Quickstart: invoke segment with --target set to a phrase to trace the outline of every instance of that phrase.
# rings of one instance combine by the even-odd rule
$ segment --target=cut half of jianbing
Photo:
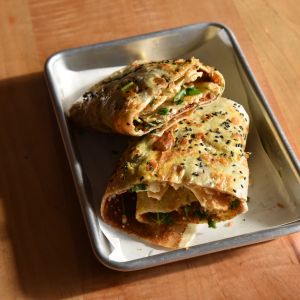
[[[247,161],[248,155],[245,151],[246,140],[249,126],[249,118],[245,110],[240,104],[223,97],[211,104],[203,107],[198,107],[190,117],[180,121],[163,132],[154,132],[140,139],[128,148],[122,157],[118,167],[109,184],[103,197],[101,207],[101,214],[104,221],[120,229],[134,234],[145,240],[169,247],[166,239],[155,228],[168,228],[172,230],[173,226],[205,223],[214,228],[217,222],[227,220],[247,211],[247,198],[249,171]],[[132,222],[127,222],[129,211],[131,218]]]
[[[72,106],[69,111],[69,116],[72,121],[81,126],[103,131],[114,131],[123,134],[135,136],[141,136],[153,130],[175,122],[185,117],[187,113],[192,113],[197,107],[211,102],[217,99],[223,92],[225,84],[222,74],[212,67],[206,66],[196,58],[186,59],[168,60],[153,62],[143,62],[137,61],[126,67],[114,73],[108,78],[96,84],[81,96]]]

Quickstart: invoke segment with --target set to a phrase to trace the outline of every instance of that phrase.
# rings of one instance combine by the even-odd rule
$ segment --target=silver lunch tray
[[[280,127],[251,70],[233,33],[224,25],[216,23],[200,23],[179,28],[88,46],[63,51],[55,54],[48,59],[45,65],[45,73],[52,99],[53,105],[64,143],[93,250],[98,259],[105,265],[113,269],[124,271],[138,270],[228,249],[256,243],[292,233],[300,230],[300,222],[296,220],[287,224],[275,226],[253,232],[208,242],[191,247],[187,250],[182,249],[122,262],[109,259],[110,249],[105,236],[99,227],[99,211],[101,195],[120,153],[126,145],[126,138],[118,135],[108,135],[78,130],[69,125],[64,111],[84,90],[91,82],[91,74],[97,74],[98,69],[109,70],[114,67],[125,65],[137,59],[154,60],[177,57],[188,57],[195,53],[212,40],[221,33],[225,39],[228,47],[233,50],[233,55],[239,70],[240,77],[243,83],[240,87],[251,101],[248,108],[251,112],[251,121],[255,126],[263,146],[281,180],[290,198],[295,202],[300,203],[300,170],[299,163]],[[217,66],[222,71],[226,67],[220,59],[222,52],[216,49],[215,54],[207,58],[207,63],[215,66],[214,61],[220,61]],[[235,96],[229,85],[226,91],[228,97]],[[99,156],[99,149],[104,152]]]

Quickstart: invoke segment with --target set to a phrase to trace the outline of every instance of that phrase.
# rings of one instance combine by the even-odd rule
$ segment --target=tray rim
[[[241,65],[251,86],[262,104],[276,131],[292,164],[300,177],[300,164],[269,104],[252,71],[244,54],[234,34],[231,29],[222,23],[214,22],[202,22],[169,29],[119,39],[95,44],[62,50],[55,53],[48,58],[45,63],[44,69],[47,85],[51,96],[52,104],[57,120],[71,170],[77,193],[93,251],[98,260],[105,266],[118,271],[134,271],[183,260],[207,254],[253,244],[273,239],[285,235],[300,231],[300,221],[298,221],[272,228],[221,240],[193,246],[188,251],[185,249],[180,249],[147,257],[125,262],[118,262],[109,260],[102,252],[99,241],[97,243],[98,226],[91,221],[94,217],[93,212],[86,206],[85,199],[85,194],[77,181],[81,175],[80,170],[77,169],[73,163],[76,159],[75,153],[64,114],[58,105],[59,101],[59,97],[56,92],[54,82],[52,76],[51,69],[55,62],[63,56],[68,55],[73,55],[82,51],[99,48],[107,46],[115,46],[145,39],[187,30],[212,26],[217,27],[224,30],[228,36]]]

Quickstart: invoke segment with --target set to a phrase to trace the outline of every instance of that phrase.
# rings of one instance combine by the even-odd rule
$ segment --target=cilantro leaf
[[[235,209],[238,207],[239,207],[240,201],[237,199],[236,199],[232,201],[230,205],[230,209],[234,210]]]
[[[210,228],[214,228],[215,230],[216,226],[216,221],[211,218],[209,218],[208,221],[208,227]]]

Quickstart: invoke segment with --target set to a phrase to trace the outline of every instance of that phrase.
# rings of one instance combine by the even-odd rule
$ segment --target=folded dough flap
[[[136,218],[139,222],[147,223],[186,224],[194,223],[197,224],[201,223],[221,221],[230,219],[239,214],[247,211],[247,205],[245,201],[233,195],[218,191],[214,189],[206,188],[202,188],[197,186],[189,187],[179,187],[168,186],[166,190],[164,184],[162,190],[155,193],[146,191],[137,193]]]
[[[124,153],[103,197],[101,207],[101,214],[104,220],[127,232],[131,232],[138,236],[155,244],[170,246],[170,238],[175,246],[180,244],[186,231],[188,224],[208,223],[209,226],[214,226],[215,222],[227,220],[247,210],[247,197],[249,173],[247,161],[248,155],[245,148],[249,124],[249,118],[243,107],[235,102],[227,99],[221,98],[211,104],[199,108],[189,117],[178,122],[166,130],[149,134],[133,143]]]
[[[198,105],[207,104],[217,99],[224,92],[225,82],[222,74],[213,68],[202,64],[198,59],[193,58],[186,60],[182,59],[153,62],[143,62],[137,61],[113,74],[108,78],[96,84],[92,87],[74,103],[69,112],[70,119],[79,125],[107,132],[109,127],[112,131],[130,135],[141,136],[153,130],[175,122],[185,116],[187,112],[192,112]]]
[[[122,194],[113,196],[103,201],[101,210],[102,210],[101,214],[105,222],[120,230],[130,234],[132,234],[150,243],[160,246],[170,248],[187,248],[195,233],[196,229],[192,224],[175,224],[141,223],[135,218],[137,198],[135,193],[126,192]]]

